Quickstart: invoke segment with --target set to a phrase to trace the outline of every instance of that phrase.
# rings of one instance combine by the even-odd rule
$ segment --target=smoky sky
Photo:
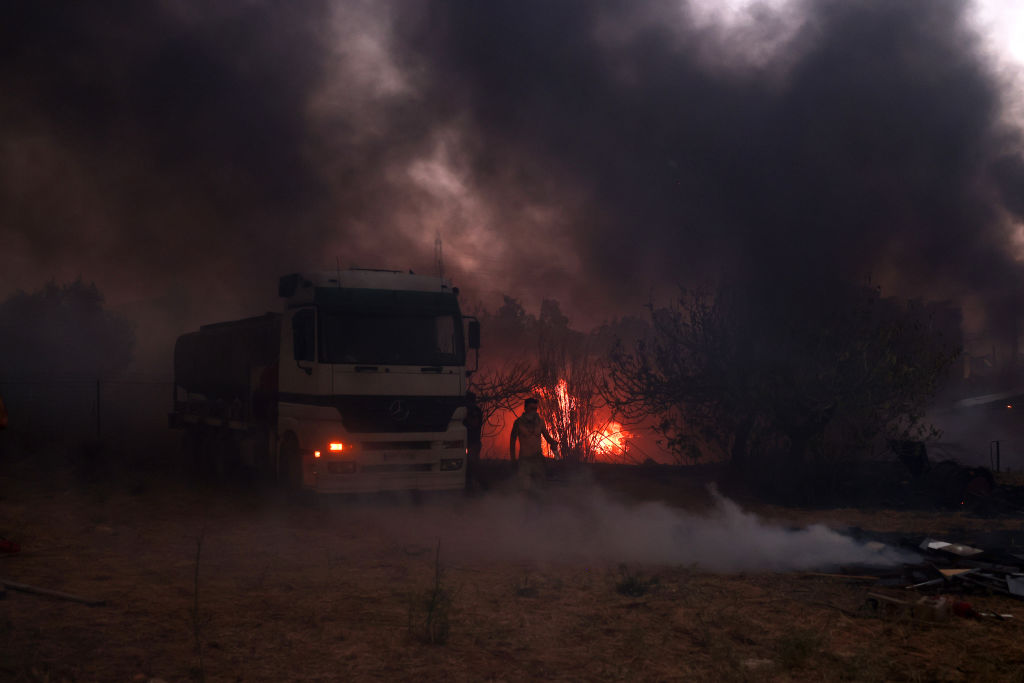
[[[432,269],[434,235],[442,234],[447,272],[472,293],[501,291],[530,302],[546,296],[591,319],[622,312],[617,306],[642,302],[650,287],[752,272],[764,282],[811,282],[824,274],[881,282],[912,295],[1015,300],[1018,284],[1015,222],[1024,212],[1024,175],[1017,127],[1004,116],[1012,78],[970,27],[965,3],[948,0],[811,0],[776,9],[755,6],[742,24],[730,28],[697,20],[685,2],[478,2],[447,0],[420,3],[242,2],[226,5],[166,0],[128,3],[9,2],[0,41],[0,288],[29,287],[52,276],[93,278],[112,298],[230,300],[252,307],[271,300],[277,275],[311,265]]]

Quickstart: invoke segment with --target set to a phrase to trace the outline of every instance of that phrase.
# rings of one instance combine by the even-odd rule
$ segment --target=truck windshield
[[[430,366],[463,364],[464,356],[461,325],[458,316],[453,314],[421,315],[372,314],[349,312],[320,311],[320,362],[331,363],[385,364]]]

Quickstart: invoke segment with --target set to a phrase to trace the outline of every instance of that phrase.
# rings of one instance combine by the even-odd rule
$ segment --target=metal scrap
[[[963,557],[969,557],[983,553],[985,551],[962,544],[934,540],[930,538],[927,538],[921,543],[920,548],[926,550],[939,550]]]
[[[904,540],[902,545],[913,548],[922,555],[922,562],[905,564],[899,572],[879,573],[876,585],[938,594],[949,593],[976,593],[995,594],[1024,600],[1024,558],[1016,552],[1019,548],[1012,544],[1010,548],[985,549],[962,543],[930,538],[914,543]],[[978,614],[1003,619],[1011,615]]]

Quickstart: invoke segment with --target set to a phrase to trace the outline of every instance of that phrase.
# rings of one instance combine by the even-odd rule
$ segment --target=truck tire
[[[187,475],[195,477],[200,473],[200,452],[202,439],[201,434],[197,428],[185,428],[182,438],[181,448],[183,456],[183,464]]]
[[[183,447],[187,460],[190,476],[194,479],[208,481],[215,479],[216,475],[216,467],[213,459],[216,452],[216,435],[210,428],[199,427],[188,430],[183,441]]]
[[[301,454],[297,440],[294,434],[288,433],[282,441],[279,454],[279,481],[289,489],[296,490],[301,489],[303,483]]]
[[[226,430],[216,432],[212,437],[211,444],[210,463],[214,481],[221,482],[228,482],[237,477],[241,469],[240,451],[238,441],[232,433]]]

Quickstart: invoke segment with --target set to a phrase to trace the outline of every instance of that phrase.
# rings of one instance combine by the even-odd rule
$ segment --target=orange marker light
[[[319,458],[321,457],[321,453],[319,450],[315,450],[317,451],[314,451],[314,456],[315,458]]]
[[[329,450],[333,452],[339,452],[343,451],[343,443],[333,442],[329,444]]]

